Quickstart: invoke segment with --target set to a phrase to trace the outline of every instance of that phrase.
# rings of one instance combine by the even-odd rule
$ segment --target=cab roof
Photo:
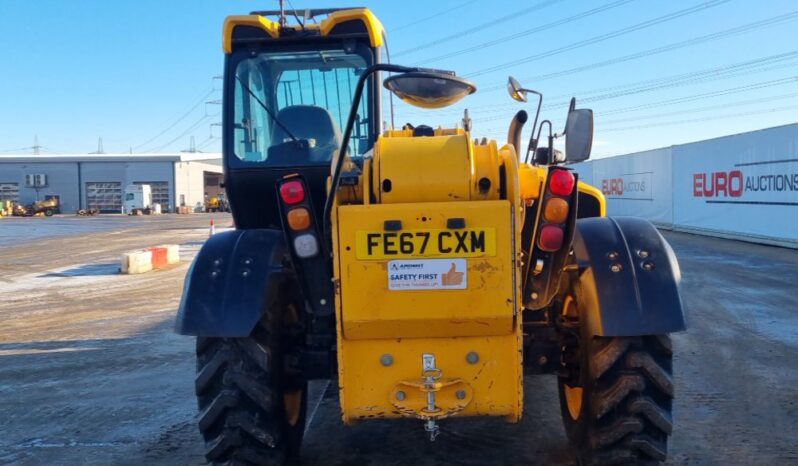
[[[384,45],[384,29],[378,18],[367,8],[331,9],[285,10],[286,20],[296,18],[299,22],[281,26],[279,20],[280,10],[256,11],[246,15],[228,16],[225,20],[223,30],[223,49],[225,53],[231,53],[235,44],[268,40],[284,40],[339,36],[343,37],[368,36],[372,48]],[[319,16],[327,16],[320,21],[316,21]],[[269,18],[275,16],[277,20]]]

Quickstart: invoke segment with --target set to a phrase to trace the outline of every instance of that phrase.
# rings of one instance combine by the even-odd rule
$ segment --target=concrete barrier
[[[180,259],[179,245],[161,245],[141,250],[134,251],[123,254],[121,261],[121,272],[124,274],[135,274],[144,273],[156,269],[166,268],[167,266],[179,263]]]
[[[134,251],[123,254],[121,262],[121,272],[124,274],[135,274],[144,273],[153,270],[152,261],[152,252],[148,250],[140,250],[138,251]]]

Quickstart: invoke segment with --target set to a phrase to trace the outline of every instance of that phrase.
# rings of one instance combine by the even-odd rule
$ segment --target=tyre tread
[[[249,338],[197,338],[197,357],[198,367],[195,384],[200,412],[198,419],[199,428],[205,440],[205,458],[214,465],[261,466],[282,466],[288,464],[290,454],[283,446],[283,432],[275,405],[276,400],[273,383],[275,367],[271,350],[273,338],[278,338],[270,330],[270,320],[264,319]]]
[[[566,418],[567,410],[563,413],[571,440],[579,450],[581,464],[594,465],[626,464],[664,461],[667,456],[667,440],[673,429],[671,410],[674,393],[674,384],[672,374],[672,346],[668,335],[639,337],[594,337],[588,346],[590,353],[587,361],[590,380],[584,401],[588,404],[576,421]]]

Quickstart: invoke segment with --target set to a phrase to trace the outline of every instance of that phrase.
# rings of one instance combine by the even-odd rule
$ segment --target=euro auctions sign
[[[622,156],[600,159],[591,162],[591,171],[590,178],[606,197],[609,215],[618,216],[638,216],[648,219],[656,224],[667,226],[672,223],[671,174],[671,158],[670,147]]]
[[[645,172],[641,173],[625,173],[613,177],[601,179],[601,190],[608,199],[615,198],[636,199],[653,200],[653,187],[652,172]]]
[[[674,226],[793,242],[798,240],[798,124],[768,129],[672,147],[673,166]]]
[[[707,198],[706,203],[751,203],[769,205],[798,205],[793,198],[782,201],[776,200],[743,200],[744,197],[752,199],[760,194],[777,193],[793,193],[798,192],[798,173],[759,173],[746,175],[745,171],[752,172],[751,168],[744,170],[745,166],[751,167],[761,164],[768,164],[787,163],[794,160],[780,160],[746,164],[738,164],[744,166],[730,171],[720,171],[709,173],[693,173],[693,196]],[[739,198],[739,200],[724,201],[725,198]]]

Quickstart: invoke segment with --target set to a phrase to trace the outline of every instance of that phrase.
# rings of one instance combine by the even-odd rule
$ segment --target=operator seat
[[[296,105],[283,108],[277,112],[276,118],[298,139],[314,140],[316,145],[312,144],[309,150],[309,160],[294,160],[290,162],[297,163],[308,162],[329,163],[333,155],[340,148],[342,136],[339,128],[329,111],[322,107],[310,105]],[[272,134],[272,147],[292,139],[280,125],[274,124]]]

